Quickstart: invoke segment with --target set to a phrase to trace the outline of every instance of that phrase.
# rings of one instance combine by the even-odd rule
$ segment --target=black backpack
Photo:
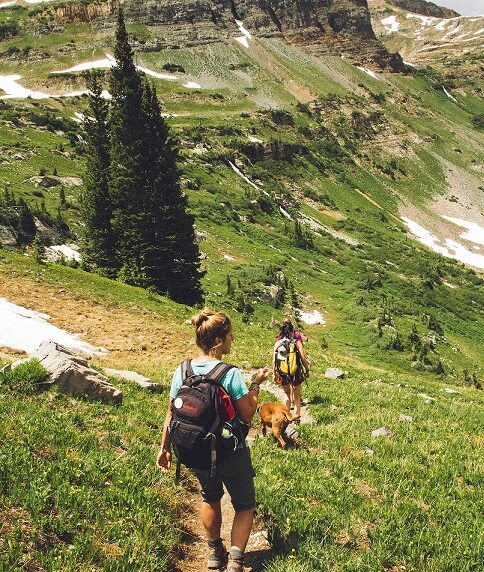
[[[204,375],[196,375],[193,371],[190,359],[181,364],[182,385],[171,405],[172,417],[169,426],[171,442],[178,461],[177,473],[180,463],[190,468],[199,469],[210,469],[211,476],[215,476],[216,460],[237,447],[238,439],[234,434],[231,426],[226,423],[235,417],[235,410],[228,394],[220,383],[223,376],[235,366],[220,362],[208,373]]]

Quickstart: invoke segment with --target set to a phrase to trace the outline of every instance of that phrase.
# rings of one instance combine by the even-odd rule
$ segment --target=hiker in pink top
[[[285,319],[275,343],[274,347],[273,362],[274,380],[281,385],[286,395],[286,406],[290,409],[293,404],[295,408],[295,415],[300,417],[301,409],[301,384],[309,375],[310,363],[304,347],[301,332],[295,331],[291,319]],[[283,362],[290,363],[290,355],[294,351],[295,365],[295,371],[287,371],[290,366],[286,366],[286,371],[284,371]]]

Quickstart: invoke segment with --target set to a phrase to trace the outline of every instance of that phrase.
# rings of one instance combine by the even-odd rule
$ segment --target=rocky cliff
[[[458,17],[461,15],[454,10],[447,8],[441,7],[432,2],[428,2],[425,0],[390,0],[390,3],[395,6],[413,13],[439,18],[451,18]]]
[[[236,20],[242,21],[245,28],[256,37],[267,37],[280,36],[288,42],[302,47],[317,56],[325,54],[338,54],[357,64],[367,65],[393,71],[403,71],[403,64],[399,55],[389,53],[376,37],[373,31],[367,1],[361,0],[124,0],[123,5],[128,20],[140,22],[150,27],[150,39],[138,48],[149,50],[171,47],[189,46],[229,40],[242,34]],[[55,10],[55,18],[61,21],[92,21],[104,26],[108,20],[112,21],[116,3],[109,0],[88,4],[70,4],[44,10]]]

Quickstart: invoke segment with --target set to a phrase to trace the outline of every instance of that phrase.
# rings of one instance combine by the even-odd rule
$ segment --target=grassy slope
[[[306,391],[318,424],[302,430],[302,446],[283,455],[268,441],[258,441],[254,447],[262,512],[281,556],[268,566],[271,572],[338,569],[372,571],[403,565],[414,571],[477,570],[481,559],[478,466],[482,429],[482,398],[479,391],[461,386],[464,368],[480,375],[482,359],[475,350],[482,338],[482,282],[475,274],[411,241],[395,218],[400,196],[419,204],[442,190],[445,179],[433,152],[465,168],[482,160],[482,137],[468,126],[477,101],[457,95],[458,107],[421,77],[390,77],[381,82],[333,57],[320,64],[274,40],[263,40],[260,50],[248,53],[239,46],[219,46],[142,55],[142,63],[159,70],[166,61],[183,65],[195,82],[202,70],[215,88],[201,92],[186,92],[180,84],[157,82],[166,110],[184,115],[169,119],[182,145],[182,171],[198,228],[208,234],[200,249],[205,253],[207,303],[233,315],[237,339],[232,360],[248,368],[267,364],[274,332],[269,325],[283,313],[264,302],[264,281],[270,265],[280,268],[295,283],[305,309],[322,309],[329,322],[326,330],[306,328],[309,351],[316,368]],[[126,401],[119,410],[47,394],[23,399],[14,395],[0,399],[5,414],[1,432],[9,450],[2,458],[2,482],[6,483],[0,522],[5,535],[0,548],[4,570],[14,569],[28,558],[51,570],[164,570],[181,532],[172,526],[181,491],[173,492],[171,477],[158,477],[151,467],[167,397],[148,396],[124,386]],[[10,159],[0,167],[0,179],[31,201],[43,199],[52,213],[58,205],[58,189],[39,191],[23,181],[44,168],[64,176],[83,173],[82,147],[65,135],[29,125],[29,113],[52,113],[65,119],[86,108],[84,98],[69,100],[12,103],[0,111],[2,144],[20,152],[35,151],[29,160]],[[24,257],[2,252],[0,273],[64,288],[103,305],[136,306],[160,316],[183,338],[191,334],[182,323],[191,311],[138,290],[60,266],[39,267]],[[104,50],[91,51],[90,26],[68,25],[64,33],[41,37],[34,48],[49,50],[50,59],[20,64],[2,58],[0,72],[24,74],[28,86],[48,83],[48,72],[103,55]],[[299,211],[361,243],[357,248],[325,233],[314,237],[315,250],[301,250],[291,240],[292,226],[279,212],[280,205],[293,214]],[[430,312],[445,330],[430,358],[434,365],[414,369],[407,337],[414,323],[423,339],[433,333],[426,328]],[[249,134],[287,146],[296,144],[308,150],[284,161],[269,156],[250,162],[245,157]],[[377,137],[356,138],[348,119],[354,111],[383,111],[387,124]],[[335,94],[341,99],[323,102],[322,114],[296,111],[293,96],[286,89],[291,78],[317,96]],[[286,107],[293,115],[295,126],[276,124],[268,113],[256,113],[257,101]],[[263,193],[250,188],[226,163],[240,157],[244,173],[271,195],[262,210]],[[321,377],[327,365],[339,365],[349,373],[344,382],[330,382]],[[237,311],[241,291],[255,309],[248,326]],[[436,282],[431,290],[422,286],[436,268],[457,290]],[[397,327],[407,348],[402,352],[385,350]],[[373,440],[369,432],[385,424],[396,434],[391,439]],[[26,477],[23,489],[11,483],[17,457]],[[393,319],[377,336],[376,321],[388,309]],[[440,358],[447,371],[444,381],[430,371]],[[31,39],[23,36],[1,45],[24,47]],[[235,297],[226,296],[227,275],[237,285]],[[73,35],[77,52],[58,52]],[[79,218],[75,207],[63,213],[71,223]],[[325,146],[324,126],[338,137]],[[399,412],[414,416],[413,424],[398,421]],[[398,154],[398,170],[387,170],[394,155]],[[168,371],[181,356],[170,356],[165,363]],[[191,149],[200,142],[207,150],[201,156]],[[34,427],[32,439],[22,437],[26,427]],[[461,392],[456,395],[443,392],[444,384]],[[68,189],[68,199],[75,203],[77,190]],[[71,156],[51,152],[61,145]],[[226,71],[229,63],[246,75]],[[399,154],[402,140],[408,145],[408,153]],[[19,117],[18,124],[7,123],[13,114]],[[426,404],[421,392],[436,399]]]

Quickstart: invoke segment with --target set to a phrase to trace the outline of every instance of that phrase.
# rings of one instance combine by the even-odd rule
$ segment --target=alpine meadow
[[[257,413],[249,435],[257,497],[256,521],[246,552],[246,572],[482,572],[484,568],[484,378],[484,193],[483,16],[469,17],[422,0],[14,0],[0,3],[0,572],[201,572],[206,570],[206,535],[199,520],[199,492],[193,475],[183,467],[180,481],[155,467],[174,367],[197,352],[190,318],[204,306],[231,316],[234,338],[228,362],[242,369],[248,383],[257,369],[272,366],[274,342],[284,318],[293,319],[311,361],[310,375],[302,384],[303,410],[300,422],[286,428],[286,450],[262,426]],[[263,383],[258,404],[285,400],[281,389],[272,382]]]

